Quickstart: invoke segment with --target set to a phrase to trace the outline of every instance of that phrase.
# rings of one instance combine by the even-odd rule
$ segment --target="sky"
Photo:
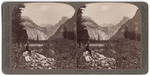
[[[91,4],[87,4],[87,6],[84,10],[83,12],[83,16],[88,16],[92,18],[98,25],[106,27],[104,26],[107,26],[102,24],[111,24],[115,25],[121,21],[123,17],[125,17],[132,18],[135,14],[137,9],[139,8],[135,6],[135,5],[127,3],[89,3]],[[38,25],[42,26],[42,24],[49,24],[54,25],[64,16],[71,18],[73,15],[75,11],[73,7],[69,5],[61,3],[27,3],[25,8],[24,8],[22,12],[22,16],[27,16],[32,20]]]
[[[54,25],[64,16],[69,17],[67,18],[71,18],[73,15],[75,11],[74,8],[69,5],[60,3],[28,3],[24,4],[27,6],[24,8],[23,7],[22,14],[20,15],[25,16],[26,16],[30,18],[34,22],[38,25],[42,26],[42,24],[49,24]]]
[[[97,24],[105,27],[106,26],[102,24],[112,24],[114,25],[120,22],[124,16],[125,17],[132,18],[135,14],[138,8],[138,7],[135,6],[135,5],[127,3],[92,3],[85,5],[87,6],[85,10],[84,8],[83,15],[84,16],[88,16],[92,18]]]

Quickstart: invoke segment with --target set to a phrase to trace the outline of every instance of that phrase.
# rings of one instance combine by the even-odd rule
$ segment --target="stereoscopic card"
[[[143,2],[102,2],[95,2],[4,2],[2,6],[2,69],[4,73],[9,74],[146,74],[148,71],[148,7],[147,3]]]

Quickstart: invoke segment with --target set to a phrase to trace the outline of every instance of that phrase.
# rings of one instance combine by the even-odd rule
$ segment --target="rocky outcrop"
[[[83,55],[86,61],[86,64],[84,64],[90,67],[90,69],[115,69],[116,67],[115,68],[116,60],[114,58],[110,58],[106,57],[103,55],[95,51],[92,51],[92,55],[89,55],[88,51],[87,51],[83,53]]]
[[[45,56],[35,52],[36,51],[32,51],[30,56],[29,52],[28,54],[28,51],[24,51],[26,52],[23,52],[23,56],[25,61],[25,64],[26,68],[31,69],[54,69],[55,67],[54,66],[55,62],[54,58],[46,58]]]

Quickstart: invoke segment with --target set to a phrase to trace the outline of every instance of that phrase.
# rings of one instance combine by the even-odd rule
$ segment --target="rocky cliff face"
[[[108,39],[108,35],[106,34],[106,30],[108,30],[104,27],[101,27],[92,20],[92,19],[88,17],[84,17],[82,18],[83,22],[83,25],[87,27],[88,33],[90,37],[90,39],[99,40],[97,39],[101,40],[105,40]],[[76,12],[73,17],[67,20],[64,24],[60,25],[60,26],[52,37],[49,38],[49,40],[57,39],[60,38],[64,38],[63,35],[64,30],[65,31],[70,32],[74,32],[74,35],[76,35]]]
[[[101,27],[101,25],[99,25],[93,21],[90,17],[84,16],[82,18],[83,23],[82,21],[82,23],[85,27],[86,25],[86,28],[88,32],[88,34],[91,40],[107,40],[113,36],[118,30],[122,25],[128,21],[128,19],[129,18],[125,17],[116,25],[108,24],[108,26],[106,27]],[[63,24],[59,24],[59,26],[55,33],[56,34],[54,34],[48,39],[51,40],[59,38],[64,38],[63,36],[63,32],[66,31],[70,32],[74,32],[75,36],[76,34],[76,15],[73,16],[73,17],[67,20]]]
[[[62,17],[58,23],[54,25],[48,25],[44,27],[46,28],[48,37],[51,37],[57,30],[60,26],[68,20],[68,18],[66,17]]]
[[[59,26],[55,33],[49,38],[49,40],[60,39],[60,38],[64,38],[63,33],[65,31],[70,32],[74,32],[75,34],[76,28],[76,13],[71,17],[73,18],[68,19],[67,17],[67,20],[64,16],[62,19],[63,20],[60,20],[56,26]]]
[[[95,40],[107,40],[108,38],[107,32],[106,34],[107,29],[100,26],[93,21],[90,17],[85,16],[83,17],[82,18],[84,27],[85,25],[88,31],[88,34],[90,38],[90,39]]]
[[[39,40],[46,40],[54,34],[60,26],[61,25],[69,19],[66,17],[62,17],[62,18],[56,25],[46,24],[44,24],[40,25],[44,27],[41,27],[35,24],[30,18],[23,16],[22,19],[24,22],[21,23],[26,27],[24,28],[28,31],[27,32],[29,39],[33,40],[37,40],[37,36]]]
[[[97,40],[107,40],[113,36],[118,30],[121,26],[129,20],[127,17],[123,17],[123,18],[119,23],[115,25],[109,24],[104,24],[108,26],[106,27],[100,27],[104,25],[99,25],[94,22],[90,17],[83,17],[83,22],[84,20],[83,25],[85,25],[86,26],[90,37],[90,39]]]
[[[23,26],[25,26],[26,32],[27,30],[28,38],[32,40],[37,40],[37,38],[40,40],[46,40],[48,37],[44,28],[40,27],[33,22],[30,18],[26,17],[22,17],[22,20],[25,22],[22,22]]]
[[[129,20],[129,18],[127,17],[123,17],[123,18],[118,24],[114,25],[111,24],[107,27],[108,31],[108,35],[110,39],[113,35],[115,35],[119,28]]]
[[[125,27],[127,26],[128,31],[132,33],[133,34],[129,36],[131,37],[136,34],[137,36],[137,34],[140,35],[141,35],[141,13],[139,9],[136,11],[136,12],[134,17],[126,22],[125,24],[121,26],[115,35],[110,38],[110,40],[114,40],[122,38],[124,38]]]

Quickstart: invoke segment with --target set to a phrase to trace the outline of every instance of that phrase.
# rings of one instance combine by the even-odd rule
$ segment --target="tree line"
[[[135,32],[136,31],[130,31],[128,30],[128,26],[126,24],[125,27],[124,38],[132,40],[136,40],[140,41],[141,39],[141,35],[140,34]]]

